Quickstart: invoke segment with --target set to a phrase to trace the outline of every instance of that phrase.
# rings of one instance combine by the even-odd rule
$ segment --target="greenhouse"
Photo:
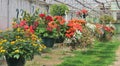
[[[0,0],[0,66],[120,66],[120,0]]]

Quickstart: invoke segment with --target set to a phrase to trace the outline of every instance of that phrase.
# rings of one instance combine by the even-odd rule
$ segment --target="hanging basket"
[[[51,38],[46,37],[42,38],[43,42],[46,47],[48,47],[52,48],[54,46],[55,40],[56,39],[52,38]]]
[[[19,59],[13,58],[6,56],[6,61],[8,66],[25,66],[25,58],[21,57]]]
[[[65,39],[66,38],[59,36],[61,37],[58,37],[55,41],[55,43],[63,43]]]

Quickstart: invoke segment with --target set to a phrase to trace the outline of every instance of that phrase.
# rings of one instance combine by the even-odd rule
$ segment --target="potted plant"
[[[65,39],[65,34],[68,27],[65,22],[66,22],[65,19],[61,16],[54,16],[54,18],[53,16],[54,20],[58,26],[57,27],[58,35],[59,35],[57,39],[56,37],[56,43],[62,43]]]
[[[65,15],[65,11],[68,11],[70,9],[64,4],[54,4],[50,6],[50,14],[53,16],[64,16]]]
[[[40,54],[40,53],[43,48],[45,48],[45,46],[40,43],[42,42],[41,39],[38,38],[35,34],[32,26],[28,26],[27,22],[24,20],[23,20],[19,22],[21,23],[17,24],[15,21],[13,24],[13,30],[5,31],[0,33],[0,36],[3,38],[0,38],[0,55],[4,55],[6,58],[6,59],[8,66],[23,66],[25,65],[25,61],[27,60],[31,60],[33,59],[35,54]]]
[[[107,41],[111,40],[113,35],[114,35],[115,31],[115,27],[110,25],[108,25],[96,24],[96,34],[97,38],[101,41]]]
[[[44,14],[39,14],[39,20],[40,18],[39,23],[39,24],[35,32],[36,32],[36,34],[40,36],[43,40],[44,44],[48,47],[53,47],[55,40],[59,38],[57,37],[62,37],[62,39],[65,34],[66,29],[65,31],[66,27],[65,29],[65,19],[61,16],[54,16],[54,17]]]
[[[58,36],[57,28],[57,24],[54,22],[53,17],[45,14],[39,14],[39,24],[37,28],[36,29],[35,33],[40,37],[43,39],[43,43],[48,47],[53,47],[55,41],[55,37],[56,39]]]

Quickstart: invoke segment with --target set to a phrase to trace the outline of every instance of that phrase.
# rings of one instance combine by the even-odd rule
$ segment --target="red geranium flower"
[[[25,24],[26,26],[26,21],[24,20],[20,22],[20,27],[24,26]]]
[[[34,33],[33,26],[31,24],[30,28],[30,32],[33,33]]]
[[[47,15],[44,14],[39,14],[39,17],[43,18]]]
[[[28,24],[27,26],[26,24],[24,27],[25,30],[29,28]]]
[[[53,21],[53,18],[52,17],[48,15],[48,17],[47,15],[45,19],[48,21]]]
[[[87,14],[88,11],[86,9],[82,9],[81,11],[83,14]]]

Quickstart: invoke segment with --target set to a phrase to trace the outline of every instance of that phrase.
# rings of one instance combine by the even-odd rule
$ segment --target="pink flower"
[[[53,29],[48,26],[46,29],[51,32],[52,30]]]
[[[33,33],[34,33],[33,26],[31,24],[30,28],[30,32]]]
[[[20,27],[24,26],[25,24],[26,26],[26,21],[24,20],[20,22]]]
[[[25,30],[29,28],[28,24],[27,26],[26,24],[24,27]]]
[[[17,24],[13,25],[13,28],[18,28],[19,26],[20,25]]]

